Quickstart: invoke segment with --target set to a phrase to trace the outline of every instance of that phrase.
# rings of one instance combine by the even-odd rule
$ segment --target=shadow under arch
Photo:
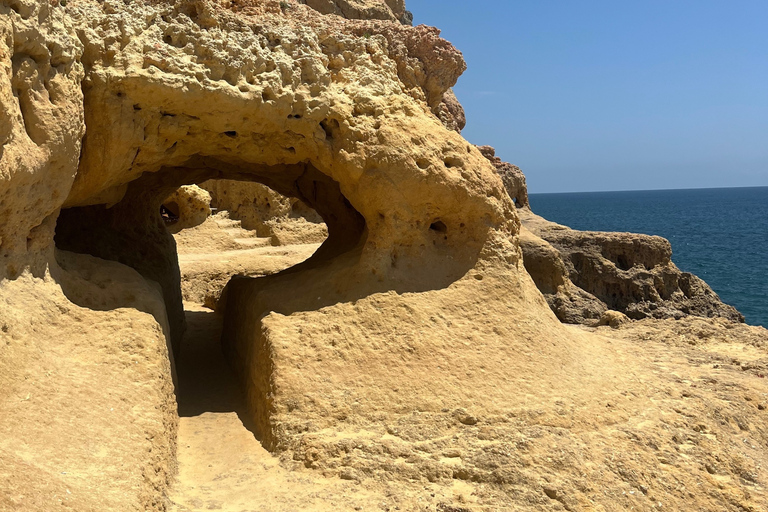
[[[242,419],[269,450],[279,446],[270,425],[270,368],[262,333],[261,319],[271,312],[289,315],[295,312],[315,310],[335,304],[353,302],[376,293],[393,291],[399,294],[446,288],[476,266],[485,242],[485,237],[463,239],[462,225],[438,218],[426,218],[408,227],[415,236],[390,246],[377,245],[371,238],[370,225],[343,194],[339,184],[309,162],[275,165],[255,165],[199,155],[189,159],[182,165],[145,173],[129,184],[122,200],[111,206],[102,204],[69,208],[61,211],[57,224],[55,241],[58,249],[116,261],[134,269],[145,278],[160,284],[169,325],[173,360],[178,359],[186,323],[181,291],[181,279],[175,241],[160,214],[161,202],[179,186],[219,179],[258,182],[286,196],[300,199],[320,215],[328,227],[328,238],[307,260],[273,275],[257,278],[235,277],[227,284],[218,309],[223,315],[222,348],[247,398],[248,418]],[[378,232],[394,229],[383,218],[375,219]],[[466,245],[461,251],[454,250],[457,245]]]
[[[333,258],[364,243],[366,228],[365,220],[350,204],[340,191],[339,184],[308,163],[271,166],[249,165],[234,166],[212,158],[194,157],[182,167],[166,167],[152,173],[146,173],[129,183],[123,198],[114,205],[101,204],[63,209],[57,221],[55,240],[57,249],[74,253],[87,254],[106,260],[116,261],[134,269],[146,279],[156,282],[161,286],[170,328],[171,345],[176,354],[181,348],[181,340],[186,327],[181,292],[181,280],[175,241],[160,214],[160,203],[177,187],[215,179],[259,182],[286,196],[298,198],[317,211],[328,226],[328,238],[309,259],[291,268],[290,273],[317,266],[319,262]],[[78,304],[78,295],[69,293],[70,300]],[[98,310],[98,304],[80,304]],[[109,304],[104,308],[112,310],[115,304]],[[62,283],[66,294],[66,283]]]

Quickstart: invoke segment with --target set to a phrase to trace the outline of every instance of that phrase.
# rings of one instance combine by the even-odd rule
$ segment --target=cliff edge
[[[662,239],[569,233],[528,213],[522,173],[462,138],[463,114],[450,89],[466,67],[462,54],[430,26],[412,26],[402,1],[144,0],[0,0],[0,363],[0,509],[34,511],[68,507],[74,510],[421,510],[425,511],[675,509],[758,511],[767,500],[766,331],[730,321],[739,315],[720,303],[705,284],[675,270]],[[241,238],[244,228],[224,217],[205,217],[197,239],[177,231],[169,221],[185,212],[197,222],[209,213],[208,193],[188,186],[213,182],[254,182],[272,191],[257,198],[284,219],[299,201],[323,220],[328,236],[316,247],[271,252]],[[182,280],[194,258],[207,264],[209,279],[227,282],[213,314],[186,300],[206,295]],[[564,325],[557,316],[593,320],[604,305],[643,319],[609,326]],[[186,419],[213,420],[198,431],[217,434],[225,414],[244,430],[225,430],[202,445]],[[194,462],[225,451],[232,462],[206,481]],[[203,374],[196,382],[197,403],[182,399],[194,360]],[[264,272],[232,271],[256,255]],[[212,367],[231,380],[231,387],[213,385]],[[214,349],[194,359],[202,335]]]

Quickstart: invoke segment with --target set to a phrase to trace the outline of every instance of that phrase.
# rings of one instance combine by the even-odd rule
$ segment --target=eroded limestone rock
[[[348,19],[358,19],[371,20],[375,19],[393,21],[397,21],[410,26],[412,22],[412,15],[405,8],[404,0],[298,0],[298,3],[304,4],[323,14],[335,14]],[[290,9],[290,3],[285,8]]]
[[[227,211],[229,217],[239,221],[244,229],[255,231],[256,236],[269,238],[272,245],[284,245],[321,243],[328,237],[328,232],[321,216],[299,199],[286,197],[259,183],[227,180],[214,180],[200,185],[210,192],[217,209]]]
[[[520,215],[526,228],[557,250],[565,267],[565,276],[588,296],[597,299],[608,309],[619,311],[633,319],[652,318],[680,318],[691,315],[709,318],[720,317],[742,323],[745,319],[735,308],[722,302],[717,295],[704,281],[692,274],[680,270],[671,260],[672,252],[670,243],[662,237],[630,233],[592,232],[578,231],[546,220],[528,211],[521,211]],[[551,291],[545,287],[539,286],[558,316],[582,323],[581,316],[585,319],[596,318],[593,299],[586,303],[574,304],[569,308],[556,303]],[[521,241],[524,254],[534,255],[534,243]],[[558,264],[553,270],[558,273],[564,269]],[[532,275],[539,284],[535,270]]]
[[[0,457],[10,471],[0,471],[0,506],[41,511],[66,505],[79,510],[162,510],[175,463],[176,415],[173,397],[172,355],[183,349],[184,320],[176,244],[160,215],[160,205],[177,187],[222,179],[257,182],[314,209],[328,227],[328,238],[309,259],[271,276],[232,279],[219,305],[224,312],[224,349],[246,393],[254,433],[292,471],[371,481],[374,492],[393,500],[407,487],[414,507],[449,510],[460,505],[435,500],[461,486],[477,509],[562,506],[574,509],[635,506],[633,490],[652,487],[652,497],[676,507],[715,508],[725,502],[757,510],[766,464],[761,408],[746,408],[738,390],[768,391],[754,369],[712,378],[686,362],[701,355],[686,342],[660,374],[657,363],[668,347],[611,340],[560,324],[523,266],[519,213],[490,162],[440,117],[445,95],[465,67],[461,54],[430,27],[407,27],[397,22],[398,2],[386,2],[393,17],[377,21],[343,19],[295,2],[250,0],[241,2],[71,1],[65,6],[21,0],[0,0],[0,63],[7,72],[0,77],[0,213],[0,418]],[[531,257],[531,271],[556,294],[574,297],[573,257],[555,257],[559,239],[529,228],[540,258]],[[716,383],[729,382],[711,391],[702,384],[693,414],[680,414],[679,381]],[[731,468],[727,480],[702,481],[701,460]],[[727,354],[729,323],[713,330],[717,350]],[[737,331],[758,346],[764,331],[743,329]],[[681,482],[702,488],[698,495],[680,494]],[[680,479],[656,472],[661,459]],[[381,4],[337,1],[335,7]],[[726,419],[702,426],[704,419],[718,416]],[[748,430],[755,446],[741,441]]]
[[[177,187],[219,178],[258,182],[317,211],[327,226],[328,238],[309,260],[282,273],[265,279],[240,279],[228,289],[226,349],[255,405],[252,413],[275,448],[301,442],[281,426],[286,421],[264,407],[263,363],[282,376],[288,358],[259,349],[264,315],[308,312],[385,293],[427,293],[463,279],[465,290],[481,283],[468,272],[519,276],[501,281],[519,297],[534,296],[533,310],[550,314],[522,268],[515,236],[520,226],[512,204],[484,157],[435,115],[444,95],[465,67],[462,56],[431,27],[408,27],[392,21],[356,21],[325,15],[298,3],[285,10],[276,2],[254,2],[231,11],[205,1],[154,2],[76,1],[63,6],[20,0],[0,1],[3,62],[0,174],[2,204],[0,290],[4,298],[17,293],[18,286],[31,288],[27,306],[51,312],[44,321],[57,327],[76,311],[59,289],[70,281],[62,271],[91,281],[82,288],[97,290],[105,272],[86,270],[96,265],[122,265],[146,281],[150,300],[164,304],[164,324],[143,312],[141,321],[130,312],[149,298],[115,292],[99,300],[71,291],[69,296],[88,307],[87,321],[128,322],[122,328],[110,323],[58,341],[64,353],[96,336],[127,349],[106,360],[102,374],[135,364],[127,353],[148,353],[142,372],[126,373],[126,390],[138,379],[153,392],[126,398],[137,406],[110,420],[106,433],[138,440],[130,457],[123,458],[121,479],[134,491],[117,488],[113,509],[159,510],[172,465],[171,363],[165,344],[156,345],[158,333],[180,351],[184,327],[179,266],[173,239],[160,216],[160,205]],[[86,381],[104,398],[124,387],[117,379],[104,382],[90,376]],[[82,413],[68,401],[62,408],[48,412],[64,424]],[[5,328],[23,337],[38,336],[16,325],[24,316],[14,312]],[[22,440],[29,416],[22,416],[4,439]],[[3,359],[3,375],[15,380],[21,373],[5,371],[12,364],[24,369],[20,359]],[[89,255],[59,264],[54,255],[56,245],[62,252]],[[97,470],[82,453],[72,452],[72,465]],[[288,403],[293,394],[268,392],[279,408]],[[61,380],[62,389],[81,389],[74,374]],[[318,411],[328,404],[321,388],[306,390],[317,395]],[[56,447],[48,443],[36,456],[43,457]],[[142,340],[154,340],[151,348],[132,346]],[[385,329],[373,344],[389,343]],[[46,330],[39,342],[49,342],[55,331]],[[133,329],[130,343],[122,339],[124,329]],[[330,375],[336,367],[328,366],[319,373]],[[11,312],[23,305],[10,301]]]
[[[525,177],[520,168],[507,162],[503,162],[499,157],[495,156],[495,148],[487,146],[477,146],[480,151],[495,167],[497,172],[501,178],[507,192],[514,202],[517,208],[530,208]]]
[[[167,227],[173,233],[202,224],[211,215],[211,196],[209,192],[195,185],[188,185],[180,187],[162,201],[162,206],[169,211],[169,218],[165,219]]]

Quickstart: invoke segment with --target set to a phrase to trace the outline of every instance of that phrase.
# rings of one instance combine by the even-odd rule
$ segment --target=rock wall
[[[0,1],[0,234],[0,418],[0,508],[7,510],[49,510],[64,506],[79,510],[159,510],[165,507],[162,496],[173,472],[176,421],[172,379],[172,363],[166,343],[169,328],[163,301],[157,288],[128,267],[55,251],[53,237],[59,211],[70,190],[77,171],[85,125],[81,84],[84,78],[83,49],[72,20],[57,2],[12,1]]]
[[[463,289],[478,287],[485,272],[506,272],[505,286],[524,298],[534,292],[533,310],[549,314],[521,265],[516,210],[484,157],[437,117],[446,93],[466,66],[460,54],[431,27],[409,27],[393,21],[359,21],[324,15],[299,3],[253,2],[229,9],[207,1],[151,2],[71,1],[66,4],[6,0],[0,1],[0,60],[6,71],[0,81],[0,136],[0,205],[0,294],[3,305],[3,334],[16,333],[13,350],[2,352],[3,416],[17,419],[4,427],[3,458],[20,468],[33,460],[36,474],[14,487],[47,503],[61,490],[61,461],[84,475],[113,475],[106,467],[122,467],[109,492],[102,477],[71,486],[73,507],[81,509],[159,510],[165,507],[162,496],[173,471],[174,412],[172,390],[172,353],[180,351],[184,326],[175,243],[160,214],[160,204],[179,186],[221,179],[258,182],[315,210],[328,227],[328,239],[308,261],[270,279],[241,279],[227,291],[227,351],[253,401],[252,414],[273,446],[299,441],[282,435],[284,421],[259,405],[265,401],[262,367],[281,374],[288,358],[270,359],[258,350],[263,317],[270,312],[312,311],[388,292],[421,294],[464,280]],[[23,375],[43,379],[47,368],[60,372],[58,386],[73,395],[59,403],[52,387],[42,387],[37,397]],[[104,465],[82,448],[90,421],[106,440]],[[34,426],[44,409],[58,426],[73,425],[73,435],[45,436]],[[23,414],[18,410],[28,392],[36,407]],[[46,311],[36,328],[27,311]],[[281,405],[293,395],[270,392]],[[76,400],[95,396],[84,412]],[[97,374],[82,364],[104,365]],[[389,2],[390,11],[398,14],[398,2]],[[74,318],[81,318],[89,327],[77,327]],[[59,448],[59,442],[72,443],[72,450]],[[31,459],[21,446],[34,447]]]
[[[213,203],[218,210],[227,210],[230,218],[241,221],[242,228],[255,231],[257,236],[270,238],[272,245],[283,245],[321,243],[327,238],[328,232],[321,216],[299,199],[286,197],[259,183],[227,180],[217,180],[201,183],[202,187],[210,192]]]
[[[526,210],[520,173],[490,159],[460,136],[461,116],[448,91],[466,66],[460,53],[432,27],[403,25],[402,2],[154,1],[72,0],[67,3],[0,0],[0,214],[0,461],[0,506],[25,510],[166,510],[165,494],[175,466],[174,355],[183,349],[184,319],[176,245],[160,213],[160,205],[177,187],[214,180],[256,182],[314,209],[328,228],[328,238],[308,260],[271,276],[230,280],[219,306],[224,312],[223,348],[246,393],[255,435],[293,471],[317,471],[328,477],[371,479],[396,496],[399,485],[417,481],[424,500],[430,500],[428,485],[461,486],[482,507],[629,507],[629,491],[653,485],[659,501],[704,508],[727,502],[754,509],[761,496],[745,497],[764,481],[764,454],[733,434],[749,430],[763,446],[759,407],[740,410],[735,395],[710,393],[697,410],[703,419],[729,414],[711,427],[715,441],[703,436],[708,427],[678,417],[677,390],[687,367],[661,373],[628,343],[608,342],[560,324],[523,265],[527,239],[530,272],[547,294],[568,302],[575,318],[592,318],[604,304],[649,316],[659,296],[674,316],[699,296],[703,308],[722,311],[700,282],[676,274],[661,241],[632,238],[645,259],[628,260],[625,236],[567,235],[537,220]],[[741,480],[724,485],[709,481],[700,496],[681,494],[662,471],[640,475],[634,470],[655,467],[658,452],[691,482],[698,463],[676,447],[691,437],[701,444],[690,452],[728,462]],[[642,421],[665,433],[641,444]],[[740,375],[728,389],[745,389],[748,375]],[[509,177],[517,209],[499,174]],[[640,463],[620,458],[632,453]]]

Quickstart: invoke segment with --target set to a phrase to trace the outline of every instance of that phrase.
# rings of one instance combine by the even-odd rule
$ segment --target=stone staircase
[[[219,211],[212,218],[222,231],[231,237],[234,242],[243,249],[251,249],[259,247],[264,247],[272,245],[270,237],[258,237],[255,231],[244,229],[241,224],[241,220],[236,220],[229,218],[227,211]]]

